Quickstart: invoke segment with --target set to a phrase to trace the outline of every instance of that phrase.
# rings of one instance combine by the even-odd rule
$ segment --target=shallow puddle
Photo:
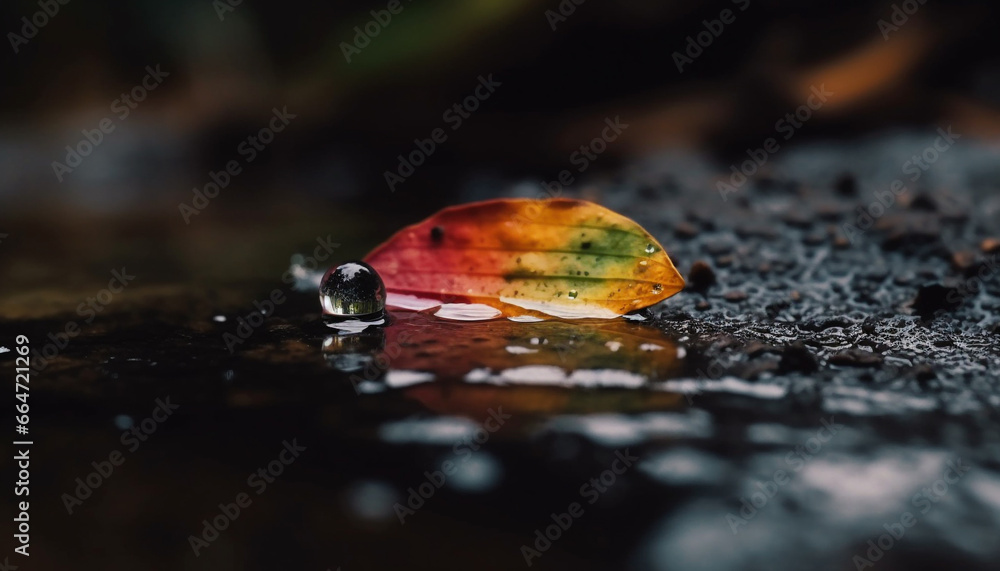
[[[684,349],[657,328],[627,319],[521,322],[499,319],[480,321],[447,321],[427,312],[393,312],[388,326],[371,326],[360,332],[330,334],[323,340],[322,351],[330,366],[348,375],[358,392],[366,394],[399,389],[438,413],[481,412],[489,404],[500,404],[517,411],[542,413],[611,410],[646,410],[678,406],[683,399],[679,393],[656,390],[656,383],[679,374]],[[603,389],[599,393],[571,389]]]

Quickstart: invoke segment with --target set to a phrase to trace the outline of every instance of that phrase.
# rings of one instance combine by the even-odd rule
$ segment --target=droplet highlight
[[[324,315],[336,317],[356,317],[380,315],[384,311],[386,299],[386,289],[380,276],[371,266],[363,262],[346,262],[330,269],[322,279],[319,290],[319,297]]]

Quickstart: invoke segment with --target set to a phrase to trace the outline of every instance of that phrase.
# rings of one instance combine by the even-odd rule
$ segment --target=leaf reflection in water
[[[626,320],[555,320],[526,323],[500,319],[466,322],[443,320],[426,313],[396,312],[391,326],[363,333],[364,340],[337,335],[324,341],[323,350],[332,366],[350,374],[360,393],[399,390],[435,412],[479,415],[488,407],[502,406],[513,412],[532,413],[660,410],[682,406],[684,399],[681,395],[649,388],[651,382],[677,377],[681,367],[677,344],[656,327]],[[403,377],[420,382],[395,382]]]

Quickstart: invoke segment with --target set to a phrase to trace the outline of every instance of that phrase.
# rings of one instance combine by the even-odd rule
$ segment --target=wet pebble
[[[956,288],[938,283],[933,283],[922,286],[918,291],[912,303],[913,310],[919,315],[926,316],[938,311],[955,309],[960,303],[960,297]]]
[[[911,209],[918,210],[922,210],[930,212],[935,212],[938,208],[936,201],[929,195],[926,193],[919,193],[912,201],[909,206]]]
[[[743,350],[744,353],[751,358],[757,357],[766,353],[780,353],[781,351],[776,347],[756,341],[752,341]]]
[[[806,245],[813,246],[818,246],[826,242],[827,238],[826,234],[815,233],[806,235],[803,239],[803,241]]]
[[[835,221],[840,220],[843,216],[849,212],[844,206],[836,203],[826,203],[816,207],[816,214],[818,218],[828,221]]]
[[[689,272],[688,281],[692,290],[697,291],[704,291],[716,283],[716,276],[710,265],[705,260],[698,260],[693,263]]]
[[[778,367],[778,372],[794,372],[811,373],[818,370],[818,363],[815,357],[809,349],[801,341],[797,341],[792,344],[784,348]]]
[[[747,293],[742,291],[736,290],[735,291],[731,291],[724,294],[723,297],[726,301],[734,302],[738,302],[745,301],[748,297]]]
[[[915,379],[921,382],[926,382],[936,378],[936,372],[932,366],[925,364],[921,364],[914,367],[911,371],[911,373]]]
[[[698,234],[698,229],[693,225],[687,222],[679,222],[674,228],[674,235],[680,239],[690,239],[695,238]]]
[[[883,356],[874,353],[855,348],[840,352],[832,356],[829,361],[831,365],[867,368],[876,368],[881,366],[884,360]]]
[[[857,196],[858,186],[856,178],[852,173],[843,173],[838,177],[834,183],[834,188],[839,195],[847,197]]]
[[[813,226],[814,222],[813,216],[809,213],[804,213],[797,210],[788,213],[783,216],[782,219],[787,225],[799,228],[809,228]]]
[[[940,226],[934,223],[918,228],[916,227],[904,228],[897,227],[891,230],[882,244],[883,249],[887,251],[901,251],[905,253],[914,253],[922,247],[930,246],[939,244],[941,237]]]

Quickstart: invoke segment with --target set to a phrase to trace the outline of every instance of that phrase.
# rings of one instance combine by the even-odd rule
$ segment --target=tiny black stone
[[[858,186],[857,181],[854,175],[850,173],[842,173],[837,179],[834,184],[834,186],[838,194],[842,196],[856,196],[857,194]]]

